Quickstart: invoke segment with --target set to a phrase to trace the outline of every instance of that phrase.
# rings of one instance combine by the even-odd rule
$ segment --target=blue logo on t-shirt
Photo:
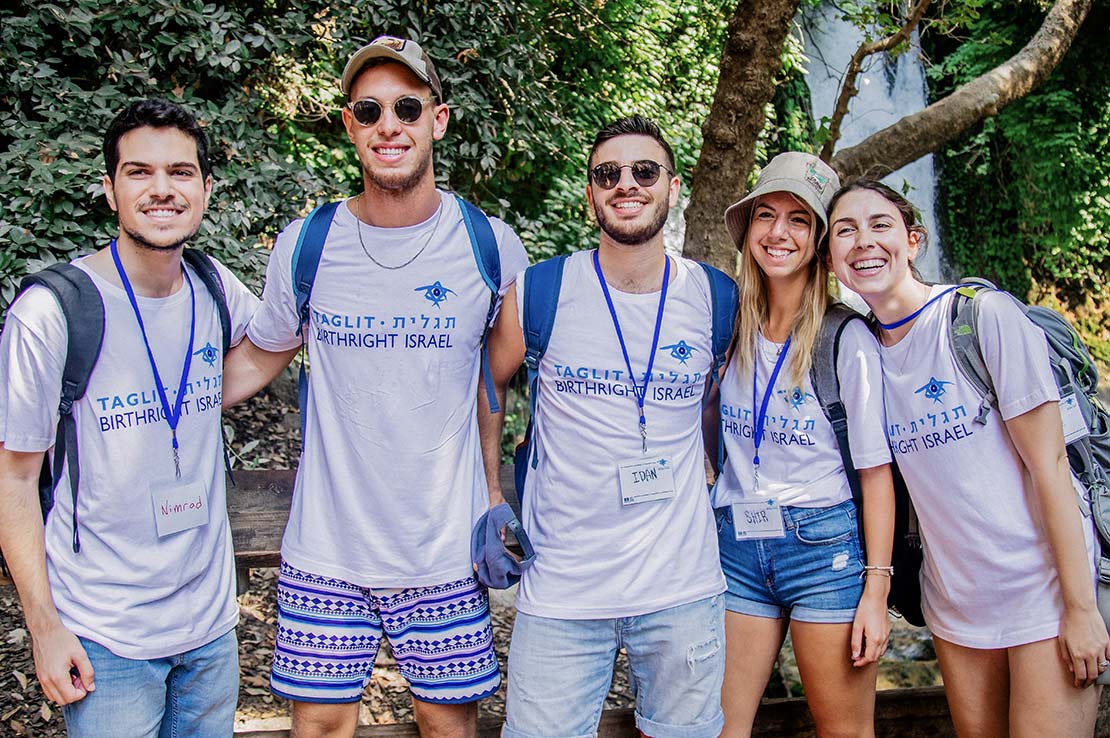
[[[928,382],[919,388],[915,390],[915,394],[923,394],[928,399],[930,399],[939,404],[941,403],[941,398],[946,392],[945,386],[954,382],[939,380],[931,376]]]
[[[779,390],[778,393],[790,405],[792,409],[797,410],[811,400],[816,398],[811,393],[805,392],[800,386],[796,386],[789,390]]]
[[[697,349],[688,345],[684,340],[677,341],[677,343],[662,347],[658,350],[669,350],[672,358],[679,360],[682,364],[686,364],[687,361]]]
[[[199,355],[201,359],[207,363],[210,367],[214,366],[215,361],[219,356],[219,350],[208,341],[205,346],[192,354],[195,356]]]
[[[457,294],[451,289],[444,287],[438,280],[431,284],[418,287],[413,290],[417,292],[424,292],[424,298],[431,302],[434,306],[438,308],[442,302],[446,301],[449,294]]]

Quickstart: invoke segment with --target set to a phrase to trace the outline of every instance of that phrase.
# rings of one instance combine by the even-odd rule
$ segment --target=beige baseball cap
[[[383,58],[398,62],[409,68],[419,79],[428,84],[439,102],[444,101],[440,79],[428,54],[414,41],[391,36],[380,36],[354,53],[346,64],[341,80],[341,92],[349,97],[352,84],[360,71],[370,60]]]
[[[757,198],[768,193],[783,191],[795,195],[812,209],[822,224],[815,241],[820,242],[828,226],[826,210],[834,194],[840,187],[839,177],[831,167],[814,155],[801,152],[786,152],[774,157],[763,169],[755,186],[749,194],[726,209],[724,216],[726,227],[737,249],[742,249],[747,230],[751,220],[751,212]]]

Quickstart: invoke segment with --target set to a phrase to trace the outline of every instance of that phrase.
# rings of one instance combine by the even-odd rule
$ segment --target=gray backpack
[[[1088,350],[1075,330],[1059,313],[1045,307],[1029,306],[1014,298],[1030,321],[1043,331],[1048,343],[1051,368],[1063,402],[1074,402],[1087,426],[1088,435],[1068,443],[1067,452],[1071,470],[1087,489],[1100,550],[1098,573],[1098,605],[1105,621],[1110,625],[1110,416],[1097,395],[1098,374]],[[997,406],[997,396],[983,357],[977,331],[977,319],[982,294],[999,289],[984,279],[964,279],[951,305],[950,344],[962,373],[976,388],[982,398],[974,423],[986,425],[993,408]],[[1087,502],[1082,500],[1081,509],[1088,516]]]

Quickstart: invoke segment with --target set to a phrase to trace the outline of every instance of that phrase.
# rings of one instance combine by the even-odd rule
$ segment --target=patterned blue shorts
[[[271,674],[271,689],[275,694],[294,701],[332,703],[357,702],[370,679],[382,636],[388,636],[400,673],[405,676],[415,699],[439,703],[468,703],[494,693],[500,685],[500,675],[494,651],[487,593],[472,577],[440,585],[401,589],[367,589],[344,581],[307,573],[281,562],[277,594],[278,629]]]

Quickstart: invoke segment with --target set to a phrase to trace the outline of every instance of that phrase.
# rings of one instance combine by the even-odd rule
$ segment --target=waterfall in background
[[[678,203],[670,210],[663,231],[665,253],[675,256],[682,256],[685,234],[685,211],[689,203],[689,185],[688,181],[683,181],[683,188]]]
[[[853,145],[910,113],[923,109],[927,104],[927,86],[916,32],[909,50],[895,58],[882,54],[873,56],[864,62],[864,69],[857,82],[859,93],[851,102],[842,126],[837,149]],[[839,11],[829,2],[823,2],[819,7],[806,9],[799,15],[808,59],[807,81],[811,94],[813,114],[816,121],[831,116],[839,90],[841,79],[853,54],[864,38],[855,26],[841,19]],[[936,181],[933,156],[928,155],[883,178],[884,182],[905,195],[920,210],[929,234],[928,248],[917,264],[926,280],[940,280],[942,275],[942,251],[936,213]]]

